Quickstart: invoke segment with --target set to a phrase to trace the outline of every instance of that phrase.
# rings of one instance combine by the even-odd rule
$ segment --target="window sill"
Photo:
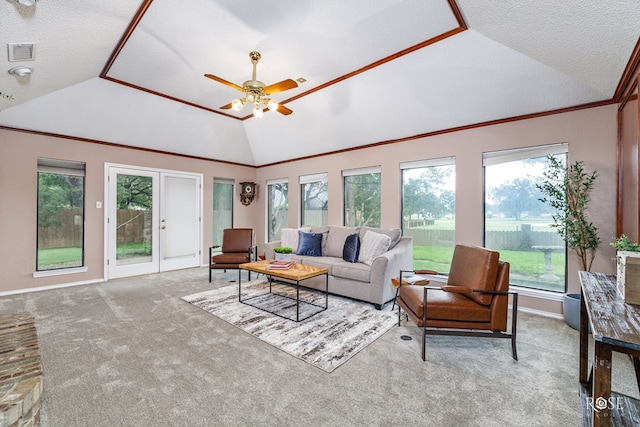
[[[509,290],[517,292],[520,295],[524,296],[553,301],[561,301],[564,294],[563,292],[556,292],[531,288],[515,286],[511,285]]]
[[[33,273],[33,277],[36,278],[55,276],[71,274],[84,273],[88,271],[87,267],[74,267],[76,268],[71,268],[52,270],[42,271],[38,271]]]

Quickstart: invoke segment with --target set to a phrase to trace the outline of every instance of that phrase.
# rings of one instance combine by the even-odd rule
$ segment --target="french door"
[[[201,234],[201,176],[196,174],[142,169],[116,166],[108,166],[107,215],[108,252],[107,269],[109,278],[123,277],[200,266]]]

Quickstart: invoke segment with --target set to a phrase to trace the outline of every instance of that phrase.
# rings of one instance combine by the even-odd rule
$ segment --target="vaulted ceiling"
[[[587,1],[583,0],[327,0],[323,1],[153,0],[41,0],[29,8],[14,0],[0,1],[0,43],[35,44],[34,59],[10,62],[8,54],[0,56],[0,67],[27,66],[34,70],[29,77],[0,72],[0,126],[49,133],[170,153],[258,166],[497,120],[611,101],[617,94],[619,83],[639,39],[640,3],[636,0]],[[293,111],[290,116],[268,111],[258,120],[247,106],[240,112],[218,108],[243,95],[233,88],[203,76],[208,73],[240,86],[253,75],[249,52],[256,50],[263,55],[257,66],[257,79],[269,85],[287,79],[305,79],[295,88],[274,94],[272,98]]]

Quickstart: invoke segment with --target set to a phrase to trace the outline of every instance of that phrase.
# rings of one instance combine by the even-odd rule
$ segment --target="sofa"
[[[286,228],[281,230],[281,240],[266,243],[264,254],[266,259],[275,259],[274,247],[293,247],[292,260],[298,263],[328,268],[328,293],[347,297],[371,303],[379,310],[395,297],[396,290],[391,283],[391,279],[398,276],[400,270],[411,270],[413,262],[413,242],[411,237],[402,237],[400,229],[387,229],[364,227],[321,226],[317,227]],[[321,276],[303,281],[303,286],[324,290],[325,277]]]

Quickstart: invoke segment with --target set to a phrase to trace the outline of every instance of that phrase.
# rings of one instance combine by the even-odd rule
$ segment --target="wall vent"
[[[8,51],[8,58],[9,62],[33,61],[35,58],[35,43],[7,43]]]

